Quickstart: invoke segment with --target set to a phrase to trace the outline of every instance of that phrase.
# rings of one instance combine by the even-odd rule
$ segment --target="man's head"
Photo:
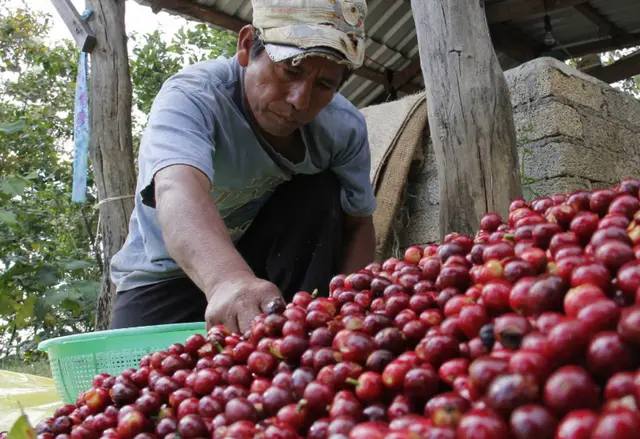
[[[287,136],[301,126],[312,121],[331,100],[349,73],[361,66],[364,58],[364,20],[367,10],[365,0],[253,0],[253,25],[247,25],[240,31],[238,41],[238,61],[246,67],[245,80],[245,93],[251,112],[262,129],[272,136]]]

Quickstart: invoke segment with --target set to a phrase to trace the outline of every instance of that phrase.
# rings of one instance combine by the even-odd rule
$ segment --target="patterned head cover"
[[[260,31],[260,37],[265,44],[266,51],[274,62],[290,60],[295,64],[309,56],[324,56],[355,69],[363,65],[365,48],[365,34],[364,23],[367,12],[366,0],[252,0],[253,10],[253,25]]]

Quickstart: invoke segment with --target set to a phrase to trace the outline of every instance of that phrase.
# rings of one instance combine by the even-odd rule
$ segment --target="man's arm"
[[[156,209],[164,240],[170,255],[205,294],[209,297],[225,276],[252,274],[252,271],[233,246],[229,233],[209,193],[210,183],[207,177],[201,172],[187,165],[175,165],[163,169],[156,174],[155,181]]]
[[[209,303],[205,316],[208,328],[216,324],[224,324],[230,331],[241,333],[247,329],[254,317],[263,312],[272,300],[282,295],[274,284],[257,278],[232,243],[229,232],[209,194],[210,184],[209,179],[200,171],[188,165],[174,165],[160,170],[155,177],[156,209],[164,240],[169,253],[184,271],[205,294]]]
[[[345,274],[353,273],[363,268],[374,260],[375,256],[375,232],[372,216],[357,217],[357,216],[346,215],[345,223],[343,259],[341,267],[341,272]]]

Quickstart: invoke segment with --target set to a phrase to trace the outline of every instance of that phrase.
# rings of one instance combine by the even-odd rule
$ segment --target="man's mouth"
[[[293,125],[297,125],[297,122],[289,117],[284,116],[274,112],[273,113],[279,121],[280,121],[285,124]]]

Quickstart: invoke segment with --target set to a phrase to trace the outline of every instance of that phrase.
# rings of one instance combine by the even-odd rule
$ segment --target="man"
[[[112,258],[111,273],[118,292],[112,316],[112,328],[206,320],[208,327],[222,323],[234,332],[245,333],[254,317],[267,309],[276,300],[289,300],[298,290],[327,292],[332,275],[357,271],[373,260],[375,243],[372,215],[377,205],[369,178],[370,154],[365,121],[359,110],[336,92],[350,73],[363,64],[365,0],[253,0],[253,24],[240,29],[236,54],[231,60],[211,60],[189,66],[166,81],[155,100],[141,144],[135,208],[131,217],[129,235],[122,249]]]

